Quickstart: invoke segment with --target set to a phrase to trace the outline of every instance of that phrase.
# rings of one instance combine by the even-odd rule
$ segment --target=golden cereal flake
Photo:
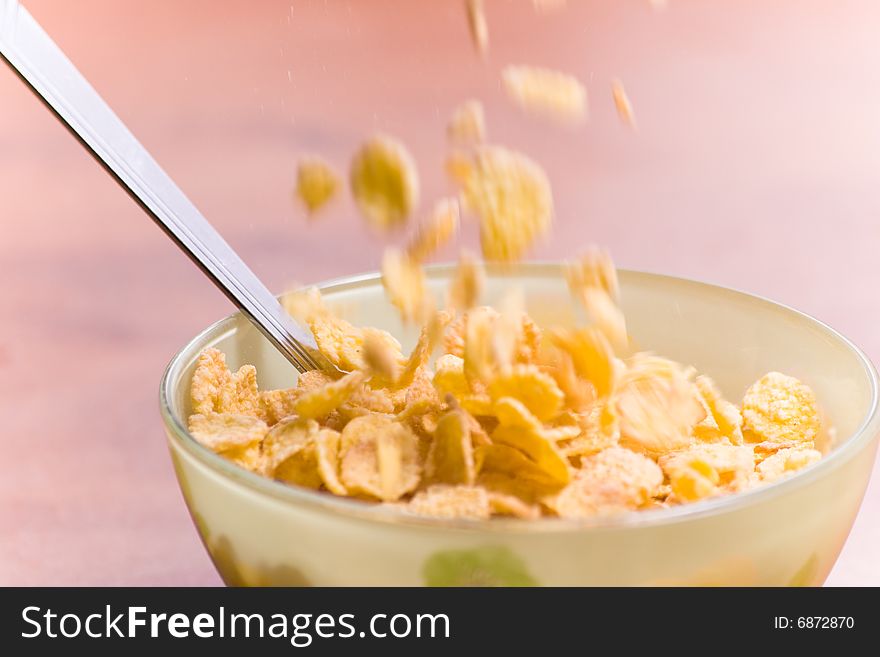
[[[496,401],[503,397],[512,397],[522,402],[537,419],[544,421],[551,419],[560,412],[564,399],[564,395],[552,377],[540,371],[535,365],[516,365],[508,371],[496,375],[490,384],[488,390],[491,398]]]
[[[577,419],[580,430],[578,435],[564,442],[560,443],[559,448],[567,457],[580,457],[587,456],[617,445],[620,438],[619,420],[615,411],[613,403],[596,401],[586,412],[577,414]]]
[[[670,451],[684,448],[690,443],[692,428],[707,415],[695,388],[679,365],[669,360],[646,354],[636,354],[630,361],[626,372],[622,377],[616,397],[616,409],[620,419],[621,445],[651,456],[658,456]]]
[[[222,456],[231,461],[240,467],[260,475],[266,475],[266,463],[262,453],[260,442],[254,442],[247,445],[217,452]]]
[[[425,469],[426,478],[433,482],[447,484],[473,484],[476,476],[473,447],[471,439],[469,422],[463,410],[452,410],[439,419],[428,454]]]
[[[263,439],[268,430],[268,425],[257,417],[249,415],[230,413],[212,413],[205,414],[194,414],[189,417],[189,432],[197,442],[214,451],[219,452],[249,446]]]
[[[329,313],[329,311],[324,303],[321,293],[316,287],[310,287],[308,288],[295,288],[290,290],[282,297],[281,301],[285,311],[295,319],[301,322],[307,323],[316,316]]]
[[[768,441],[779,442],[792,440],[813,441],[817,436],[820,426],[820,417],[816,399],[812,390],[796,378],[776,372],[770,372],[757,381],[747,390],[742,403],[743,431],[744,438],[750,442],[761,442]]]
[[[294,412],[302,418],[319,419],[325,417],[344,403],[360,388],[367,379],[367,375],[362,371],[356,371],[345,375],[339,379],[326,384],[320,388],[303,393],[294,404]]]
[[[224,413],[258,415],[260,408],[255,369],[252,365],[242,366],[236,374],[232,374],[227,367],[225,354],[214,348],[207,348],[200,353],[197,364],[192,377],[190,391],[193,412],[199,414]]]
[[[458,200],[454,198],[443,198],[436,203],[427,221],[420,225],[413,239],[409,244],[406,250],[406,254],[411,260],[422,262],[432,255],[455,236],[458,231],[460,219],[460,212]]]
[[[746,486],[754,470],[754,456],[750,447],[719,444],[700,444],[681,451],[668,454],[659,458],[659,464],[667,475],[674,493],[680,499],[692,501],[722,492],[738,491]]]
[[[420,515],[447,518],[489,519],[491,511],[488,495],[483,488],[467,485],[459,485],[453,486],[440,484],[432,486],[416,494],[406,506],[407,511]]]
[[[465,5],[469,29],[473,43],[477,51],[481,55],[485,55],[488,49],[489,43],[489,38],[488,27],[484,11],[483,0],[465,0]]]
[[[472,175],[466,180],[463,193],[467,208],[479,217],[482,250],[486,259],[510,262],[520,260],[532,244],[550,228],[553,215],[552,191],[546,174],[536,163],[524,155],[496,146],[482,148],[478,151]]]
[[[486,137],[485,118],[483,106],[478,100],[468,100],[459,105],[453,112],[447,128],[447,133],[451,142],[465,145],[483,142]]]
[[[769,456],[758,464],[756,472],[762,482],[767,483],[777,481],[790,475],[820,460],[823,455],[817,450],[803,445],[801,446],[784,448]]]
[[[502,83],[507,94],[516,104],[526,111],[560,121],[570,123],[584,121],[587,113],[587,96],[585,87],[578,79],[571,75],[542,67],[512,65],[504,68],[502,72]]]
[[[523,519],[533,520],[538,519],[541,515],[540,505],[528,503],[518,496],[496,492],[488,491],[488,500],[492,516],[508,516]]]
[[[609,253],[604,249],[595,246],[588,248],[576,261],[565,264],[565,275],[570,290],[577,296],[584,288],[597,288],[604,291],[616,302],[620,299],[619,283],[616,269]]]
[[[619,375],[619,368],[611,346],[604,334],[595,327],[571,330],[557,329],[551,333],[551,338],[556,346],[570,357],[576,375],[590,382],[599,397],[608,397],[615,389]]]
[[[321,353],[325,357],[334,365],[340,369],[346,371],[361,369],[363,365],[362,349],[364,336],[363,331],[344,320],[329,314],[323,314],[312,317],[308,323]]]
[[[453,355],[463,359],[467,314],[467,312],[456,317],[449,325],[443,336],[443,346],[444,354]]]
[[[814,442],[810,441],[791,440],[779,442],[768,441],[751,445],[754,455],[756,465],[760,463],[767,458],[784,449],[795,448],[816,449]]]
[[[433,379],[433,385],[441,395],[451,394],[457,398],[465,397],[471,393],[470,387],[464,372],[464,363],[462,358],[451,354],[445,354],[437,359]]]
[[[448,305],[452,308],[459,311],[467,311],[475,306],[482,294],[485,286],[485,270],[481,262],[468,252],[463,250],[460,255],[458,264],[455,273],[450,282],[448,293]]]
[[[325,488],[334,494],[343,496],[347,495],[347,491],[339,479],[339,456],[340,433],[330,429],[320,429],[314,437],[315,450],[318,474]]]
[[[398,309],[404,322],[424,322],[431,310],[431,299],[428,293],[425,275],[420,263],[395,248],[387,248],[383,257],[381,268],[383,286],[390,302]]]
[[[458,150],[453,150],[447,157],[444,164],[444,169],[451,182],[460,187],[464,187],[474,172],[474,163],[472,157],[466,153]]]
[[[419,338],[404,367],[398,382],[398,386],[407,386],[411,384],[418,372],[426,366],[441,339],[444,330],[451,319],[451,314],[443,310],[433,313],[420,332]]]
[[[495,400],[493,406],[493,413],[501,426],[520,427],[539,434],[543,432],[544,428],[541,422],[528,408],[523,402],[513,397],[502,397]]]
[[[365,367],[371,372],[374,382],[378,380],[388,385],[396,381],[400,375],[400,371],[403,365],[402,358],[399,348],[395,348],[394,344],[385,339],[383,334],[388,335],[383,331],[365,329],[362,354]]]
[[[742,424],[742,416],[738,408],[730,402],[724,399],[712,380],[706,376],[702,375],[695,378],[695,383],[704,403],[721,434],[729,439],[732,444],[737,445],[743,444]]]
[[[293,453],[275,468],[273,476],[276,480],[295,485],[313,489],[320,489],[323,483],[318,468],[316,445],[312,442]]]
[[[521,491],[520,496],[526,499],[528,495],[535,497],[541,494],[550,494],[563,488],[570,479],[570,472],[562,478],[549,473],[541,466],[519,449],[505,443],[492,443],[475,447],[475,459],[479,482],[490,489],[494,487],[501,489],[501,482],[506,482],[509,486],[509,491]],[[489,480],[493,481],[493,485],[486,485]]]
[[[622,122],[629,127],[635,129],[636,127],[635,115],[629,98],[621,81],[615,78],[612,82],[612,97],[619,117]]]
[[[628,337],[624,315],[620,308],[605,290],[594,287],[587,287],[580,290],[577,297],[583,305],[592,321],[608,340],[612,347],[618,350],[625,350],[628,345]]]
[[[418,174],[414,160],[402,143],[387,135],[376,135],[366,141],[355,154],[350,167],[350,185],[355,202],[363,215],[373,227],[383,230],[388,230],[404,224],[418,203],[419,191]]]
[[[321,158],[317,157],[309,157],[301,159],[298,165],[296,194],[305,207],[310,217],[328,203],[338,192],[342,184],[339,176],[331,165]]]
[[[340,444],[340,480],[350,494],[367,496],[385,501],[394,501],[417,487],[421,478],[421,466],[419,456],[419,438],[405,426],[384,415],[364,415],[353,419],[343,429]]]
[[[259,396],[259,402],[260,408],[259,417],[264,420],[267,424],[272,425],[295,413],[294,405],[301,392],[300,388],[288,388],[286,389],[280,389],[264,391],[260,391]]]
[[[551,480],[563,485],[569,482],[571,476],[570,467],[567,459],[553,442],[549,440],[540,432],[528,427],[507,425],[500,425],[491,432],[492,443],[498,445],[504,445],[517,449],[533,462],[538,469]]]
[[[470,385],[474,385],[474,382],[487,381],[490,377],[495,364],[493,349],[493,331],[497,312],[479,306],[468,313],[465,321],[463,359],[464,373]]]
[[[315,434],[319,429],[318,423],[313,420],[291,416],[278,423],[269,430],[262,442],[261,449],[265,459],[268,475],[273,476],[275,470],[279,465],[290,457],[312,444]]]
[[[547,500],[547,505],[563,518],[579,518],[616,513],[637,509],[649,501],[657,492],[663,481],[663,473],[657,464],[649,458],[621,447],[612,447],[582,459],[581,466],[571,483],[553,498]]]
[[[565,396],[565,407],[574,412],[581,412],[594,402],[597,395],[595,387],[587,380],[579,377],[575,369],[574,361],[570,354],[557,348],[544,351],[545,361],[543,365],[545,369],[554,379]]]

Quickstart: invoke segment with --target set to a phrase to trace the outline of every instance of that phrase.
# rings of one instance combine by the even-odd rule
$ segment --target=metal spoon
[[[15,0],[0,0],[0,55],[30,88],[107,171],[166,233],[238,307],[300,372],[327,367],[326,360],[320,354],[312,334],[293,320],[269,291],[156,162],[30,14]]]

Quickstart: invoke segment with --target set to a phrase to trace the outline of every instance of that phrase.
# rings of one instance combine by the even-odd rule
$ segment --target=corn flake
[[[573,76],[545,68],[529,66],[507,66],[502,72],[502,80],[504,88],[510,98],[523,109],[529,112],[564,122],[572,123],[585,120],[587,112],[587,96],[585,86]]]
[[[406,255],[412,260],[419,262],[424,261],[455,236],[458,230],[460,211],[457,199],[451,198],[444,198],[436,203],[427,221],[419,226],[415,236],[406,249]]]
[[[396,249],[390,248],[385,251],[382,261],[382,282],[390,302],[398,309],[404,322],[421,322],[425,320],[431,309],[431,300],[428,294],[425,275],[418,261],[414,260]]]
[[[338,192],[342,184],[339,176],[330,164],[321,158],[315,157],[309,157],[301,160],[298,165],[296,194],[305,207],[310,217],[327,204]]]
[[[426,467],[426,477],[432,482],[448,484],[473,484],[476,477],[473,448],[470,433],[470,425],[463,411],[454,410],[445,414],[438,422],[427,458]]]
[[[459,105],[453,112],[446,131],[451,142],[463,144],[475,144],[484,141],[486,137],[485,118],[482,104],[476,100],[469,100]]]
[[[471,37],[475,47],[479,54],[483,55],[487,52],[489,43],[489,34],[483,6],[483,0],[465,0],[466,11]]]
[[[408,511],[419,515],[448,518],[488,519],[491,513],[489,497],[483,488],[466,485],[434,485],[415,495],[406,507]]]
[[[820,427],[820,418],[815,396],[811,389],[797,379],[777,372],[770,372],[762,377],[747,390],[742,403],[743,431],[744,437],[750,442],[761,442],[768,441],[779,442],[792,440],[811,441],[816,438]]]
[[[757,474],[762,482],[768,483],[780,480],[820,460],[823,456],[818,450],[805,446],[791,447],[782,449],[762,460],[756,469]]]
[[[373,227],[383,230],[392,229],[405,223],[417,204],[419,195],[419,180],[414,160],[402,143],[387,135],[376,135],[365,142],[354,156],[350,171],[350,183],[355,202],[363,215]]]
[[[342,431],[339,454],[340,458],[340,480],[350,494],[371,497],[386,501],[395,501],[418,486],[421,478],[421,466],[419,458],[419,439],[409,428],[384,415],[364,415],[351,420]]]
[[[540,371],[536,366],[526,365],[516,365],[507,372],[499,374],[493,379],[488,388],[489,393],[492,399],[497,400],[504,397],[512,397],[522,402],[525,407],[538,419],[543,421],[551,419],[558,414],[562,407],[564,395],[552,377]]]
[[[482,147],[478,152],[472,173],[465,182],[463,193],[466,207],[479,217],[481,241],[484,256],[488,259],[510,262],[521,259],[530,246],[549,229],[553,215],[553,202],[550,184],[545,173],[535,162],[523,155],[500,147]]]
[[[214,348],[207,348],[200,353],[196,367],[192,377],[190,392],[193,412],[199,414],[223,413],[257,415],[260,408],[255,369],[252,365],[244,365],[233,375],[226,366],[226,355]]]
[[[635,129],[636,123],[632,105],[621,81],[617,79],[612,81],[612,96],[618,115],[623,123],[629,127]]]
[[[220,452],[232,449],[248,446],[263,439],[269,429],[267,424],[255,416],[230,413],[192,414],[189,419],[189,431],[198,442],[211,450]]]

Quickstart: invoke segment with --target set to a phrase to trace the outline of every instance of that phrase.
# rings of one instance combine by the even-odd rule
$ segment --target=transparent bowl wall
[[[849,532],[869,478],[878,440],[876,372],[864,355],[841,335],[801,313],[759,298],[710,285],[656,275],[621,272],[623,303],[629,330],[638,346],[690,364],[713,377],[727,396],[738,401],[748,385],[769,370],[779,370],[801,378],[815,389],[828,421],[836,427],[838,438],[832,452],[820,463],[783,482],[740,495],[706,501],[674,509],[635,513],[597,521],[456,521],[404,518],[389,509],[283,485],[243,471],[195,443],[185,430],[189,408],[189,381],[199,350],[212,345],[226,353],[230,367],[256,364],[261,388],[287,387],[295,384],[296,373],[246,320],[237,315],[215,324],[187,346],[171,361],[162,385],[162,408],[171,454],[183,495],[204,543],[225,582],[232,585],[586,585],[716,584],[721,585],[815,585],[824,582]],[[529,310],[539,322],[569,323],[576,320],[558,265],[536,264],[490,275],[486,300],[496,302],[511,281],[524,289]],[[385,299],[379,280],[373,275],[328,283],[321,288],[332,307],[356,324],[379,326],[401,337],[405,348],[413,346],[415,330],[403,327]],[[429,271],[432,288],[441,295],[451,270],[440,266]]]

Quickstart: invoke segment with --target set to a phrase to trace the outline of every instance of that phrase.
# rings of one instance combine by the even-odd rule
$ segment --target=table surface
[[[880,6],[871,0],[670,0],[667,11],[652,11],[647,0],[571,2],[564,12],[536,16],[528,2],[487,1],[492,50],[484,62],[473,55],[459,2],[211,2],[81,0],[76,3],[24,0],[30,9],[193,200],[272,288],[376,269],[383,242],[359,221],[348,200],[341,201],[318,222],[308,225],[289,197],[298,153],[320,152],[343,169],[359,139],[376,129],[394,133],[411,146],[421,169],[424,200],[449,191],[441,170],[445,120],[457,101],[474,96],[485,102],[491,139],[523,149],[544,164],[554,184],[558,218],[554,233],[533,256],[558,259],[593,241],[608,246],[621,266],[707,280],[767,296],[808,312],[853,338],[875,361],[880,355],[880,297],[874,287],[880,206],[880,40],[876,35]],[[175,483],[158,415],[157,386],[166,361],[196,332],[231,309],[227,302],[145,217],[7,70],[0,67],[0,484],[0,584],[209,585],[220,583],[194,531]],[[539,123],[505,103],[498,81],[502,65],[520,62],[571,70],[587,82],[591,120],[577,130]],[[842,585],[880,584],[880,477],[876,471],[855,526],[828,583]],[[623,79],[638,115],[637,134],[618,123],[610,97],[610,80]]]

